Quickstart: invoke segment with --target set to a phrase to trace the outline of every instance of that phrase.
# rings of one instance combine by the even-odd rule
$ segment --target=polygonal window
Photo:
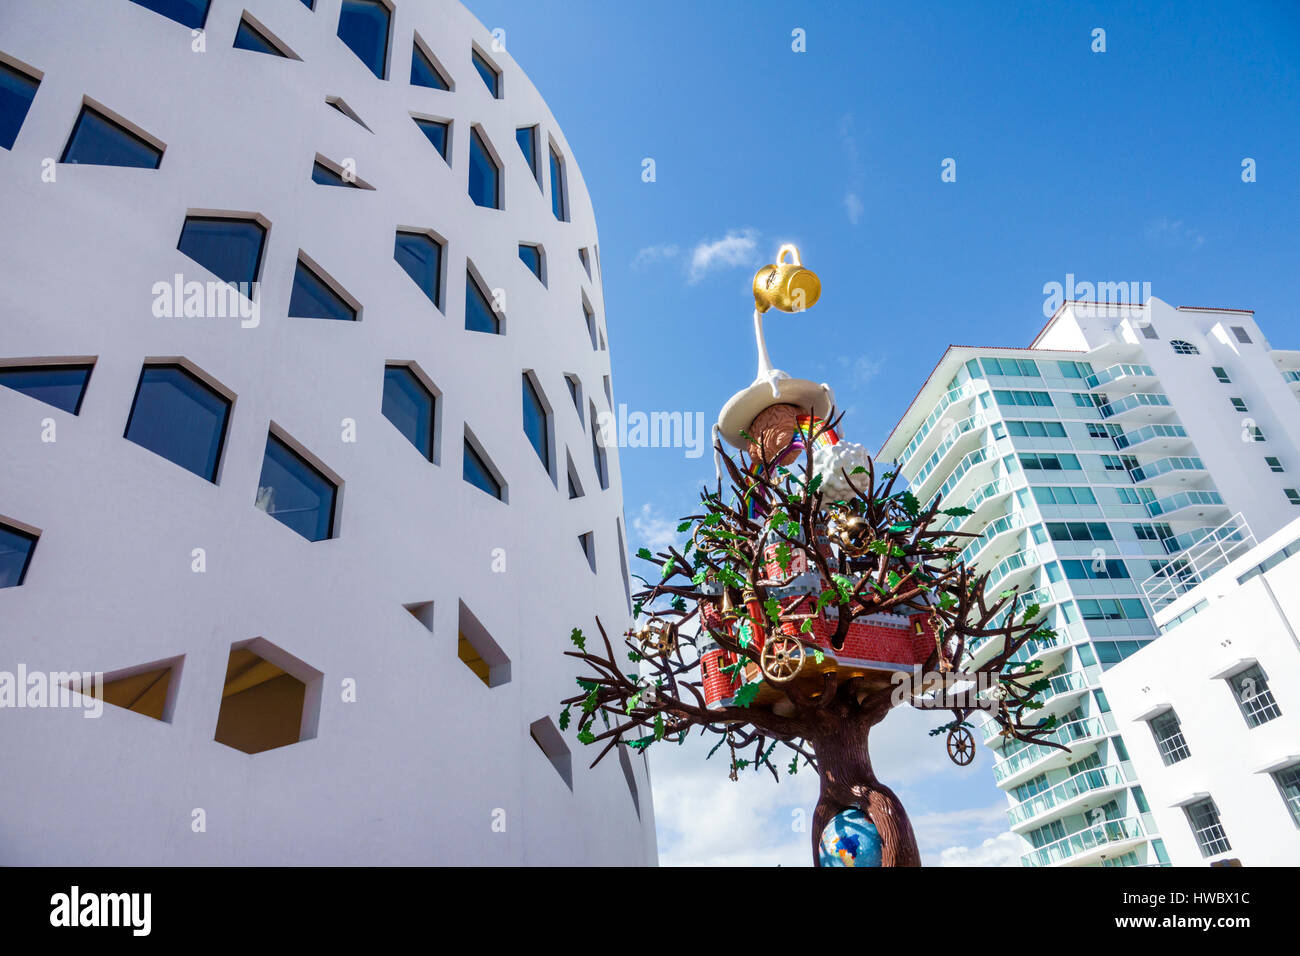
[[[286,45],[253,19],[249,14],[245,13],[241,19],[233,44],[234,48],[285,58],[300,59]]]
[[[7,387],[74,415],[78,414],[93,366],[89,364],[63,365],[47,365],[0,367],[0,386]]]
[[[260,638],[233,645],[229,656],[214,740],[250,755],[314,738],[318,723],[322,673],[267,641]]]
[[[414,36],[410,84],[445,91],[450,90],[450,84],[431,53],[426,49],[420,37],[418,33]]]
[[[391,15],[390,8],[380,0],[343,0],[340,13],[337,35],[379,79],[386,79],[387,57]]]
[[[473,128],[471,132],[470,155],[470,166],[468,180],[468,190],[471,198],[478,206],[498,209],[501,208],[500,167],[478,128]]]
[[[398,231],[395,240],[394,259],[437,308],[441,308],[441,279],[443,252],[443,245],[426,233]]]
[[[20,586],[23,582],[38,540],[39,535],[0,523],[0,588]]]
[[[467,270],[466,299],[466,329],[474,331],[495,334],[501,334],[501,321],[494,302],[482,288],[472,273]]]
[[[193,29],[203,27],[205,22],[211,0],[131,0],[136,4]]]
[[[41,81],[24,72],[0,61],[0,145],[7,149],[11,149],[21,128]]]
[[[463,477],[465,481],[500,500],[505,500],[505,484],[488,460],[486,455],[471,439],[467,429],[464,442]]]
[[[118,670],[103,676],[102,698],[104,702],[162,722],[171,722],[184,656]],[[83,685],[81,692],[100,699],[93,685]]]
[[[530,736],[546,756],[569,789],[573,788],[572,757],[568,746],[551,717],[543,717],[530,724]]]
[[[296,268],[288,311],[289,317],[296,317],[348,321],[357,321],[359,306],[345,298],[344,294],[328,281],[300,255]]]
[[[511,664],[509,658],[474,614],[460,600],[458,615],[458,657],[486,686],[494,688],[511,680]]]
[[[281,439],[273,433],[269,435],[254,505],[312,542],[333,537],[335,510],[338,487],[336,483]]]
[[[267,230],[259,223],[253,220],[204,216],[186,216],[178,246],[179,250],[223,280],[233,285],[250,284],[256,281]]]
[[[221,452],[232,403],[180,365],[151,365],[143,368],[124,435],[127,439],[208,480],[215,483]]]
[[[450,122],[421,117],[413,117],[415,123],[444,160],[448,162],[448,146],[450,135]]]
[[[472,50],[472,63],[494,98],[500,98],[500,72],[481,54],[476,50]]]
[[[388,364],[385,369],[382,409],[383,415],[430,461],[436,461],[435,434],[436,397],[421,381],[408,365]]]
[[[161,148],[90,106],[84,104],[59,162],[72,164],[101,165],[155,169],[159,167],[164,152]]]

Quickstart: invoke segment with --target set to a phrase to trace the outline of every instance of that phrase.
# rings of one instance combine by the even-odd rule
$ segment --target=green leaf
[[[683,533],[687,531],[692,527],[693,521],[687,520],[679,524],[675,530],[679,533]]]
[[[862,474],[867,473],[867,469],[863,466],[859,465],[853,468],[849,473],[851,475]]]
[[[652,560],[653,556],[649,549],[642,547],[636,553],[636,557],[645,560]]]
[[[579,742],[585,745],[589,745],[595,742],[596,738],[594,734],[589,730],[584,729],[580,731],[577,737]]]
[[[630,716],[639,705],[641,695],[640,691],[630,696],[625,707],[625,712]]]
[[[938,607],[942,610],[947,610],[957,604],[957,598],[950,593],[945,591],[940,596]]]
[[[736,693],[734,700],[735,705],[744,708],[748,708],[755,698],[762,686],[762,681],[743,685]]]
[[[661,581],[665,580],[673,574],[676,568],[676,564],[675,559],[668,559],[663,566],[661,576]]]
[[[973,510],[963,506],[946,509],[942,509],[941,513],[945,515],[956,517],[964,517],[973,514]]]
[[[844,604],[849,602],[853,593],[854,585],[851,579],[844,575],[838,574],[832,574],[831,578],[835,585],[838,592],[840,604]]]
[[[789,545],[785,542],[780,542],[777,547],[776,552],[777,561],[783,572],[790,568],[792,561],[792,551]]]
[[[905,510],[910,516],[915,517],[919,516],[920,507],[919,503],[915,496],[909,491],[903,491],[900,496],[900,500]]]
[[[787,773],[790,775],[795,775],[798,770],[798,756],[796,755],[791,761],[787,769]]]
[[[582,705],[584,713],[590,714],[596,709],[597,705],[598,687],[593,687],[588,695],[584,700]]]
[[[629,651],[628,656],[630,662],[637,663],[641,662],[644,658],[638,651]]]
[[[585,638],[581,629],[576,627],[572,629],[570,637],[572,643],[585,653]]]
[[[813,630],[813,623],[811,618],[804,620],[800,627],[800,633],[811,633]]]
[[[838,591],[831,589],[827,589],[819,594],[815,606],[815,611],[820,611],[828,605],[832,603],[838,603]]]
[[[677,611],[686,611],[686,600],[681,596],[677,594],[670,603],[670,606]]]
[[[567,730],[571,722],[570,706],[566,706],[561,713],[559,721],[559,727],[561,731]]]
[[[764,603],[764,610],[773,624],[778,624],[780,620],[780,603],[774,598],[769,598]]]
[[[662,740],[665,734],[665,721],[662,713],[657,713],[654,722],[654,740]]]
[[[813,655],[815,662],[819,665],[824,662],[825,656],[821,650],[813,649]]]

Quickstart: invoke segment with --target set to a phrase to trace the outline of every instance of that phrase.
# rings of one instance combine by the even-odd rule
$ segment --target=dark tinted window
[[[565,187],[563,164],[556,149],[550,148],[550,166],[553,214],[558,220],[566,221],[568,217],[567,202]]]
[[[518,248],[520,258],[529,269],[539,280],[542,279],[542,256],[540,248],[536,246],[527,244],[520,244]]]
[[[14,587],[22,584],[37,541],[37,537],[5,525],[0,525],[0,588]]]
[[[545,407],[529,375],[524,374],[522,378],[523,386],[523,430],[549,473],[551,465],[548,418]]]
[[[440,155],[446,160],[449,125],[448,123],[416,118],[415,122]]]
[[[178,249],[222,279],[232,284],[250,283],[257,278],[266,230],[257,222],[246,220],[187,216],[178,245]]]
[[[147,366],[142,373],[125,433],[127,439],[210,481],[215,481],[223,441],[230,410],[230,402],[179,366]]]
[[[473,276],[467,273],[466,300],[466,328],[470,330],[495,334],[499,334],[500,322],[487,296],[479,287]]]
[[[475,50],[472,54],[473,65],[494,97],[499,97],[499,72],[489,64],[484,57]]]
[[[591,418],[593,459],[600,486],[603,490],[608,487],[606,451],[601,442],[600,431],[596,415],[593,408]]]
[[[537,156],[537,127],[523,127],[516,130],[516,136],[517,142],[528,164],[530,170],[536,179],[539,175]]]
[[[590,261],[586,248],[579,248],[578,253],[580,261],[589,278],[591,274]]]
[[[352,321],[357,319],[357,311],[300,259],[297,264],[288,312],[288,316]]]
[[[397,232],[394,255],[395,260],[421,289],[436,307],[441,308],[441,270],[442,246],[426,234]]]
[[[248,50],[280,57],[286,56],[270,39],[246,20],[241,19],[233,44],[235,48]]]
[[[449,85],[441,73],[416,42],[413,47],[412,65],[410,79],[411,84],[445,91],[449,89]]]
[[[135,134],[91,108],[83,105],[60,161],[66,163],[134,167],[156,169],[160,164],[163,152]]]
[[[385,417],[430,461],[434,459],[433,448],[435,397],[419,380],[409,368],[404,366],[387,366],[385,370],[382,410]]]
[[[471,130],[469,185],[469,195],[478,206],[500,209],[499,170],[478,130]]]
[[[0,62],[0,145],[7,149],[11,149],[24,121],[39,85],[37,80]]]
[[[75,415],[79,413],[81,403],[93,366],[89,365],[52,365],[48,366],[16,367],[0,368],[0,385],[13,389],[45,403]]]
[[[342,175],[319,161],[313,163],[312,181],[318,184],[341,187],[359,188],[355,182],[349,182]]]
[[[387,7],[378,0],[343,0],[338,28],[338,36],[380,80],[385,78],[390,15]]]
[[[269,434],[255,503],[257,507],[311,541],[323,540],[332,537],[337,489],[333,482],[277,437]]]
[[[501,484],[492,473],[482,458],[466,439],[464,443],[464,451],[463,474],[464,480],[472,484],[496,498],[500,499],[502,495]]]
[[[131,0],[135,3],[191,28],[200,28],[204,25],[211,0]]]

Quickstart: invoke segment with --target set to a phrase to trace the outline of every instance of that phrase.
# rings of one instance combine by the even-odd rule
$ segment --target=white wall
[[[613,756],[591,773],[575,739],[573,793],[527,734],[575,688],[567,633],[599,616],[616,633],[629,617],[615,524],[623,508],[616,450],[610,450],[610,489],[598,490],[588,426],[574,411],[562,374],[580,375],[587,400],[604,410],[608,352],[593,350],[581,315],[581,288],[605,323],[595,256],[589,280],[576,253],[598,236],[578,164],[540,96],[505,52],[492,54],[504,73],[504,99],[494,100],[470,64],[470,39],[491,50],[489,32],[457,3],[397,2],[387,82],[376,79],[336,36],[340,0],[212,0],[204,53],[192,53],[190,30],[131,2],[11,0],[0,6],[0,51],[45,73],[13,151],[0,153],[6,228],[0,231],[0,359],[95,356],[95,369],[78,418],[0,387],[0,514],[43,532],[24,586],[0,591],[0,670],[105,670],[186,655],[172,723],[109,707],[98,721],[54,709],[0,712],[0,743],[8,770],[0,796],[0,864],[454,863],[644,863],[656,860],[650,790],[642,759],[635,759],[641,818]],[[262,636],[325,674],[317,738],[251,757],[212,741],[230,644]],[[150,312],[154,282],[210,276],[175,248],[185,215],[195,209],[255,211],[271,222],[262,265],[261,326],[245,329],[234,319],[157,319]],[[121,437],[143,360],[183,356],[236,395],[218,483],[213,485]],[[336,539],[312,544],[252,506],[269,422],[274,421],[344,480]],[[60,156],[84,96],[96,100],[167,144],[160,170],[58,165],[56,183],[41,181],[42,159]],[[440,465],[429,464],[380,414],[383,366],[387,360],[416,361],[442,392]],[[359,323],[285,317],[299,248],[337,279],[364,307]],[[448,240],[443,313],[436,310],[392,259],[396,226],[429,227]],[[557,222],[514,141],[515,127],[537,123],[568,160],[570,223]],[[512,681],[489,690],[456,657],[458,601],[465,601],[512,659]],[[466,193],[470,124],[480,124],[504,164],[504,211],[476,208]],[[534,368],[553,412],[557,466],[548,477],[521,429],[521,374]],[[506,289],[506,336],[464,330],[464,276],[468,257],[491,286]],[[507,505],[461,480],[462,432],[468,423],[509,485]],[[230,48],[243,9],[301,56],[300,62]],[[413,30],[453,76],[454,93],[408,85]],[[338,162],[350,157],[374,192],[314,185],[309,176],[317,152]],[[413,123],[411,111],[452,120],[450,170]],[[519,241],[545,244],[548,284],[544,289],[516,256]],[[568,447],[587,495],[570,502],[563,471]],[[432,634],[401,605],[435,601]],[[590,571],[576,537],[594,530],[598,574]],[[340,95],[374,132],[368,132],[324,103]],[[191,573],[191,549],[207,549],[207,573]],[[359,441],[341,442],[341,419],[356,419]],[[57,421],[57,443],[40,442],[42,419]],[[340,701],[343,679],[356,679],[358,702]],[[207,833],[191,832],[192,809],[206,810]],[[505,548],[507,573],[492,573],[494,548]],[[506,832],[491,830],[494,809],[506,810]]]
[[[1258,771],[1291,757],[1300,757],[1300,650],[1294,633],[1300,628],[1300,556],[1286,559],[1264,575],[1236,587],[1235,577],[1300,535],[1298,521],[1225,571],[1218,583],[1231,579],[1228,589],[1209,582],[1184,600],[1194,603],[1203,595],[1211,598],[1203,610],[1103,674],[1103,685],[1173,865],[1206,865],[1179,802],[1196,793],[1208,793],[1215,801],[1231,850],[1213,859],[1237,858],[1245,865],[1300,865],[1300,833],[1270,775]],[[1227,682],[1214,676],[1244,659],[1256,660],[1264,671],[1282,716],[1249,729]],[[1144,716],[1161,704],[1174,706],[1191,756],[1165,767]]]

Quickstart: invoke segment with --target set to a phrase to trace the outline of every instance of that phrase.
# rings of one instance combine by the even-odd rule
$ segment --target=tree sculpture
[[[789,751],[788,774],[807,766],[820,777],[820,794],[811,822],[814,865],[919,866],[920,852],[903,804],[873,773],[868,744],[871,730],[900,704],[952,714],[932,735],[946,734],[949,755],[958,765],[970,764],[975,752],[969,716],[983,708],[1010,739],[1061,747],[1045,738],[1056,720],[1031,720],[1046,682],[1037,675],[1040,663],[1017,654],[1031,640],[1053,636],[1015,590],[986,595],[987,578],[961,559],[961,534],[948,526],[970,510],[921,502],[897,485],[897,469],[879,471],[862,446],[840,440],[830,387],[792,378],[770,365],[762,333],[762,316],[769,306],[791,312],[812,306],[821,291],[817,278],[784,246],[776,264],[760,270],[754,282],[759,375],[753,384],[727,402],[715,431],[716,485],[701,491],[699,508],[676,527],[686,544],[637,555],[660,570],[634,598],[634,618],[647,620],[615,641],[597,618],[598,642],[575,627],[571,655],[587,665],[578,694],[563,701],[562,730],[575,723],[580,743],[599,746],[593,766],[619,745],[643,750],[659,741],[683,742],[693,729],[719,737],[709,756],[726,745],[733,781],[742,770],[766,768],[779,780],[777,747]],[[971,665],[971,650],[995,641],[999,650],[976,668]],[[724,450],[718,433],[739,450],[735,457]]]

